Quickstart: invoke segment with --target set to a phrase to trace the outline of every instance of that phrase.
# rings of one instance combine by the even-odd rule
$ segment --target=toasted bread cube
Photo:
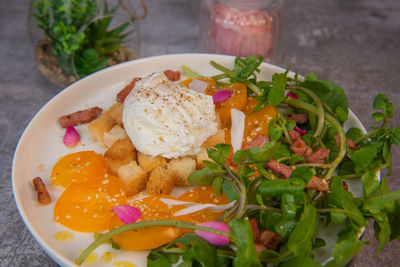
[[[108,111],[103,112],[102,116],[98,118],[90,123],[88,125],[89,132],[94,139],[98,141],[101,147],[105,147],[105,144],[103,139],[104,135],[104,133],[109,131],[116,125],[122,125],[122,117],[123,105],[120,103],[116,103],[107,110]]]
[[[207,148],[202,147],[200,150],[200,151],[196,156],[197,169],[203,169],[205,166],[203,162],[203,160],[211,160],[208,156],[206,149]]]
[[[113,175],[118,176],[118,170],[121,166],[125,165],[134,160],[136,160],[136,152],[135,148],[128,137],[123,139],[119,139],[105,152],[104,157],[107,163],[108,172]]]
[[[146,193],[151,195],[170,194],[174,186],[175,182],[175,177],[174,173],[170,170],[167,169],[166,166],[157,166],[151,173],[147,183],[146,189]]]
[[[103,138],[104,143],[106,146],[107,147],[111,147],[115,141],[116,141],[119,139],[123,139],[128,137],[125,131],[121,126],[117,125],[116,125],[109,131],[104,133]]]
[[[142,191],[146,188],[146,185],[148,180],[148,176],[146,172],[138,165],[136,161],[132,161],[127,164],[122,166],[118,169],[118,176],[122,181],[125,184],[126,188],[127,196],[132,196]]]
[[[152,172],[155,168],[159,166],[163,166],[167,164],[167,163],[166,159],[160,156],[156,156],[154,157],[150,155],[145,154],[140,152],[138,152],[137,155],[138,162],[139,164],[144,170],[148,172]]]
[[[122,118],[123,108],[123,104],[118,102],[114,104],[103,114],[103,116],[107,116],[112,120],[114,121],[116,125],[122,125]]]
[[[168,169],[172,171],[174,173],[175,177],[175,185],[180,186],[189,186],[190,184],[187,179],[190,174],[194,171],[196,170],[196,160],[192,158],[186,157],[182,158],[178,158],[170,160],[168,164]]]
[[[217,133],[216,134],[209,137],[202,145],[202,147],[208,148],[209,147],[216,147],[214,146],[220,143],[225,143],[225,131],[222,129],[218,129]]]

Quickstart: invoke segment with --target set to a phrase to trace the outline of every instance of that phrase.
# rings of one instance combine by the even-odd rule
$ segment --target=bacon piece
[[[134,78],[133,78],[131,82],[127,85],[118,93],[116,97],[116,101],[120,103],[123,103],[125,99],[129,94],[134,87],[137,81],[138,81],[142,78],[136,77]]]
[[[258,135],[246,145],[244,149],[249,149],[255,146],[262,148],[264,144],[270,141],[269,137],[262,135],[258,134],[260,135]]]
[[[311,147],[306,144],[306,143],[301,137],[300,133],[294,130],[290,130],[292,131],[289,131],[289,135],[293,143],[290,148],[293,152],[302,157],[306,157],[312,153],[313,152]]]
[[[307,189],[314,190],[322,192],[327,192],[329,191],[329,187],[328,182],[324,179],[314,176],[312,176],[312,177],[309,181],[306,186]]]
[[[44,204],[48,204],[51,202],[51,198],[47,190],[45,185],[40,177],[37,177],[32,180],[32,184],[33,183],[36,193],[37,191],[37,198],[39,203]]]
[[[255,243],[259,243],[260,230],[258,226],[257,220],[256,218],[252,218],[249,220],[251,227],[252,231],[253,239]]]
[[[347,144],[350,149],[354,150],[356,149],[356,145],[354,141],[350,139],[345,139],[347,140]],[[340,142],[338,134],[335,134],[334,136],[336,143],[337,147],[340,148]]]
[[[259,239],[261,244],[265,246],[267,249],[272,250],[276,250],[282,240],[281,236],[271,231],[267,230],[263,230],[260,235]]]
[[[311,153],[311,154],[306,157],[306,162],[309,163],[320,163],[320,164],[324,163],[325,159],[328,158],[330,150],[329,149],[319,148]]]
[[[292,168],[284,164],[278,162],[272,159],[266,164],[266,168],[270,170],[280,177],[283,178],[289,178],[293,170]]]
[[[308,118],[307,114],[302,114],[290,113],[286,115],[285,114],[285,119],[289,120],[293,120],[297,123],[295,124],[303,124],[307,123],[308,119]]]
[[[180,79],[180,73],[179,71],[175,71],[167,69],[167,70],[164,71],[164,73],[167,77],[168,79],[172,81],[176,81]]]
[[[103,110],[99,107],[94,107],[83,110],[77,111],[73,113],[62,116],[59,118],[59,122],[61,126],[61,127],[66,128],[69,126],[75,126],[80,124],[87,123],[92,121],[98,117],[102,111]]]

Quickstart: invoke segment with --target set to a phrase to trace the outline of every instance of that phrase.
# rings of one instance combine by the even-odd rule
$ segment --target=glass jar
[[[139,19],[144,18],[147,12],[145,0],[141,0],[143,11],[143,16],[137,16],[132,1],[116,0],[83,0],[75,1],[63,0],[59,1],[53,0],[44,1],[38,0],[31,0],[28,18],[28,32],[34,51],[37,64],[41,72],[53,83],[62,89],[77,80],[106,67],[130,60],[139,57],[140,49]]]
[[[273,61],[275,56],[277,46],[284,18],[284,5],[283,0],[203,0],[201,22],[202,36],[202,48],[203,52],[223,54],[245,57],[252,55],[262,55],[265,61]]]

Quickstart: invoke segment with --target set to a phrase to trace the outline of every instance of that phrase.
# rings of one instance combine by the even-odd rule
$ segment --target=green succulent
[[[33,3],[33,7],[36,11],[31,14],[36,20],[36,25],[43,30],[44,35],[48,38],[52,46],[53,55],[57,57],[59,66],[67,73],[73,74],[77,73],[80,78],[86,76],[107,66],[107,61],[113,58],[113,53],[123,47],[125,39],[132,32],[126,32],[129,22],[124,23],[116,28],[109,30],[110,25],[119,5],[109,9],[105,0],[102,1],[104,6],[102,13],[99,13],[99,0],[40,0]]]

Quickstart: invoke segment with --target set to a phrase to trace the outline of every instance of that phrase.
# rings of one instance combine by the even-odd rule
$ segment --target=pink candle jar
[[[283,0],[218,0],[214,1],[206,0],[203,7],[202,18],[202,45],[205,52],[231,55],[245,57],[252,55],[261,55],[267,61],[272,61],[274,58],[284,16],[283,11]]]

